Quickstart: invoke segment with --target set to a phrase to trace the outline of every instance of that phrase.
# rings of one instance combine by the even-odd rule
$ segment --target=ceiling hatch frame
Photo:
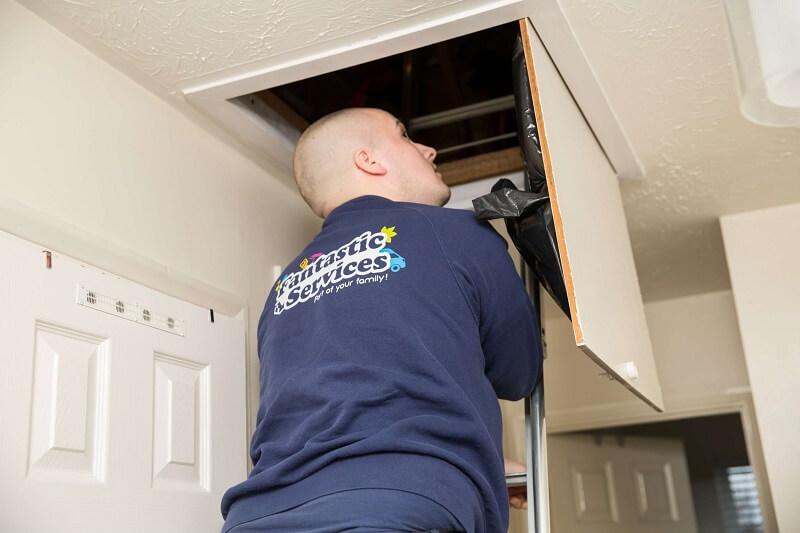
[[[643,168],[592,69],[557,0],[496,0],[468,6],[458,12],[420,20],[377,36],[369,33],[352,35],[339,44],[322,43],[246,65],[234,72],[226,71],[205,77],[182,90],[185,100],[221,124],[246,145],[277,178],[292,186],[292,155],[298,134],[278,121],[269,121],[234,99],[250,94],[407,51],[528,17],[534,22],[553,60],[559,67],[560,73],[618,176],[624,179],[641,179],[644,175]]]

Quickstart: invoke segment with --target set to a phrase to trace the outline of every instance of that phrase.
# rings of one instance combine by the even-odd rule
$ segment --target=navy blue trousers
[[[406,491],[387,489],[354,489],[342,491],[319,497],[284,511],[252,520],[228,529],[224,526],[221,533],[399,533],[425,532],[436,533],[463,532],[463,528],[456,518],[444,507],[431,499]]]

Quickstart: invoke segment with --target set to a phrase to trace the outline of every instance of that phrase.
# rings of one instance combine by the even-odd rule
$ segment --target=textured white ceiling
[[[424,1],[420,0],[227,0],[39,0],[22,4],[44,5],[50,13],[67,20],[101,44],[115,51],[134,67],[149,76],[166,88],[176,89],[184,82],[215,72],[286,53],[315,44],[319,44],[423,15],[449,5],[458,4],[459,0]]]
[[[800,129],[770,129],[747,122],[739,112],[735,78],[722,0],[643,1],[639,0],[559,0],[646,172],[643,181],[622,181],[623,193],[643,295],[647,301],[729,287],[718,215],[800,201]],[[166,98],[211,73],[286,54],[308,46],[338,42],[379,27],[395,29],[468,4],[482,4],[481,0],[231,0],[224,2],[202,0],[32,0],[23,3],[102,57],[147,86],[163,87]]]
[[[722,0],[681,0],[656,2],[636,0],[560,0],[582,46],[645,169],[645,179],[638,182],[622,181],[623,195],[643,295],[651,300],[730,287],[718,219],[718,215],[800,201],[800,129],[767,128],[748,122],[739,111],[734,66]]]

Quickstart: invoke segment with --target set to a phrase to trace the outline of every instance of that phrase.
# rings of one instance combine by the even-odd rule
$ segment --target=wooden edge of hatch
[[[528,76],[540,140],[547,185],[550,198],[559,253],[562,263],[565,286],[567,293],[574,335],[576,344],[581,345],[585,344],[583,334],[578,315],[569,257],[564,234],[562,219],[558,202],[546,129],[542,108],[540,100],[530,41],[531,37],[528,30],[528,18],[521,18],[519,23]]]

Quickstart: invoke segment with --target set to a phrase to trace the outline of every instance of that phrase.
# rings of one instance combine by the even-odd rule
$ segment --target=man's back
[[[255,467],[246,481],[227,490],[221,505],[228,526],[284,510],[322,495],[356,488],[399,489],[433,499],[454,514],[467,532],[504,532],[508,522],[508,502],[503,469],[501,417],[497,398],[520,399],[531,392],[541,368],[537,322],[533,309],[506,251],[506,244],[487,223],[476,221],[470,213],[368,195],[355,198],[331,211],[320,232],[288,269],[267,299],[258,330],[261,371],[261,401],[250,451]]]

